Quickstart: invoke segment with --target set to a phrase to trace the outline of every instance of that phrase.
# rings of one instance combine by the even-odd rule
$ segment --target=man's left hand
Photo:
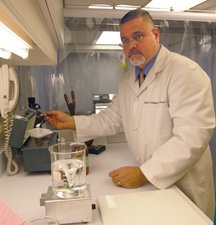
[[[147,178],[146,178],[139,167],[129,166],[125,166],[127,167],[122,167],[117,169],[110,172],[109,175],[112,179],[113,183],[119,186],[132,189],[132,188],[136,188],[140,187],[144,185],[149,182],[148,181]]]

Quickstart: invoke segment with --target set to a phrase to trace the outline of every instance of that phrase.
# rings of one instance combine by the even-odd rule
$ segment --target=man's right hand
[[[45,116],[46,121],[53,127],[59,129],[63,129],[70,128],[75,129],[75,122],[74,117],[71,116],[63,112],[64,111],[50,110],[52,111],[48,111],[44,114]]]

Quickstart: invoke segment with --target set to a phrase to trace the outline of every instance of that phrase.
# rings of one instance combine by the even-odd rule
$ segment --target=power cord
[[[7,112],[5,112],[4,117],[4,135],[5,139],[4,146],[4,153],[7,159],[7,171],[8,175],[12,176],[13,175],[17,174],[19,172],[19,168],[17,163],[14,159],[13,161],[13,155],[11,147],[9,145],[9,141],[12,128],[13,120],[13,115],[11,113]]]

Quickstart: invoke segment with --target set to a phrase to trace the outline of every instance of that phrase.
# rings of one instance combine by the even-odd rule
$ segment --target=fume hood
[[[149,3],[154,1],[148,0],[130,0],[124,1],[120,0],[107,2],[103,0],[92,0],[88,1],[70,0],[64,0],[64,6],[63,13],[64,11],[65,37],[65,45],[67,46],[67,50],[71,52],[85,52],[98,51],[103,52],[110,51],[123,51],[119,44],[100,45],[96,43],[102,32],[115,32],[119,34],[119,24],[120,20],[125,13],[130,10],[129,6],[136,8],[143,8],[149,10],[153,18],[156,22],[156,26],[165,27],[169,24],[165,21],[179,21],[216,22],[215,12],[216,10],[216,5],[215,0],[208,0],[188,10],[183,12],[168,10],[159,11],[153,8],[145,8]],[[176,31],[173,30],[174,34],[178,33],[178,29],[182,29],[177,24]],[[125,9],[119,9],[119,5],[126,5]],[[200,27],[198,23],[194,25]],[[166,4],[163,0],[162,4]],[[160,22],[164,20],[164,24]],[[92,6],[101,6],[99,7],[94,7]]]

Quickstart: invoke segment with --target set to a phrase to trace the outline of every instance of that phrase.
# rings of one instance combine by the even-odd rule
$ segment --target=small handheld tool
[[[67,94],[64,94],[65,101],[69,110],[70,114],[71,115],[75,115],[76,108],[76,104],[74,91],[71,91],[71,94],[72,102],[70,102]]]

